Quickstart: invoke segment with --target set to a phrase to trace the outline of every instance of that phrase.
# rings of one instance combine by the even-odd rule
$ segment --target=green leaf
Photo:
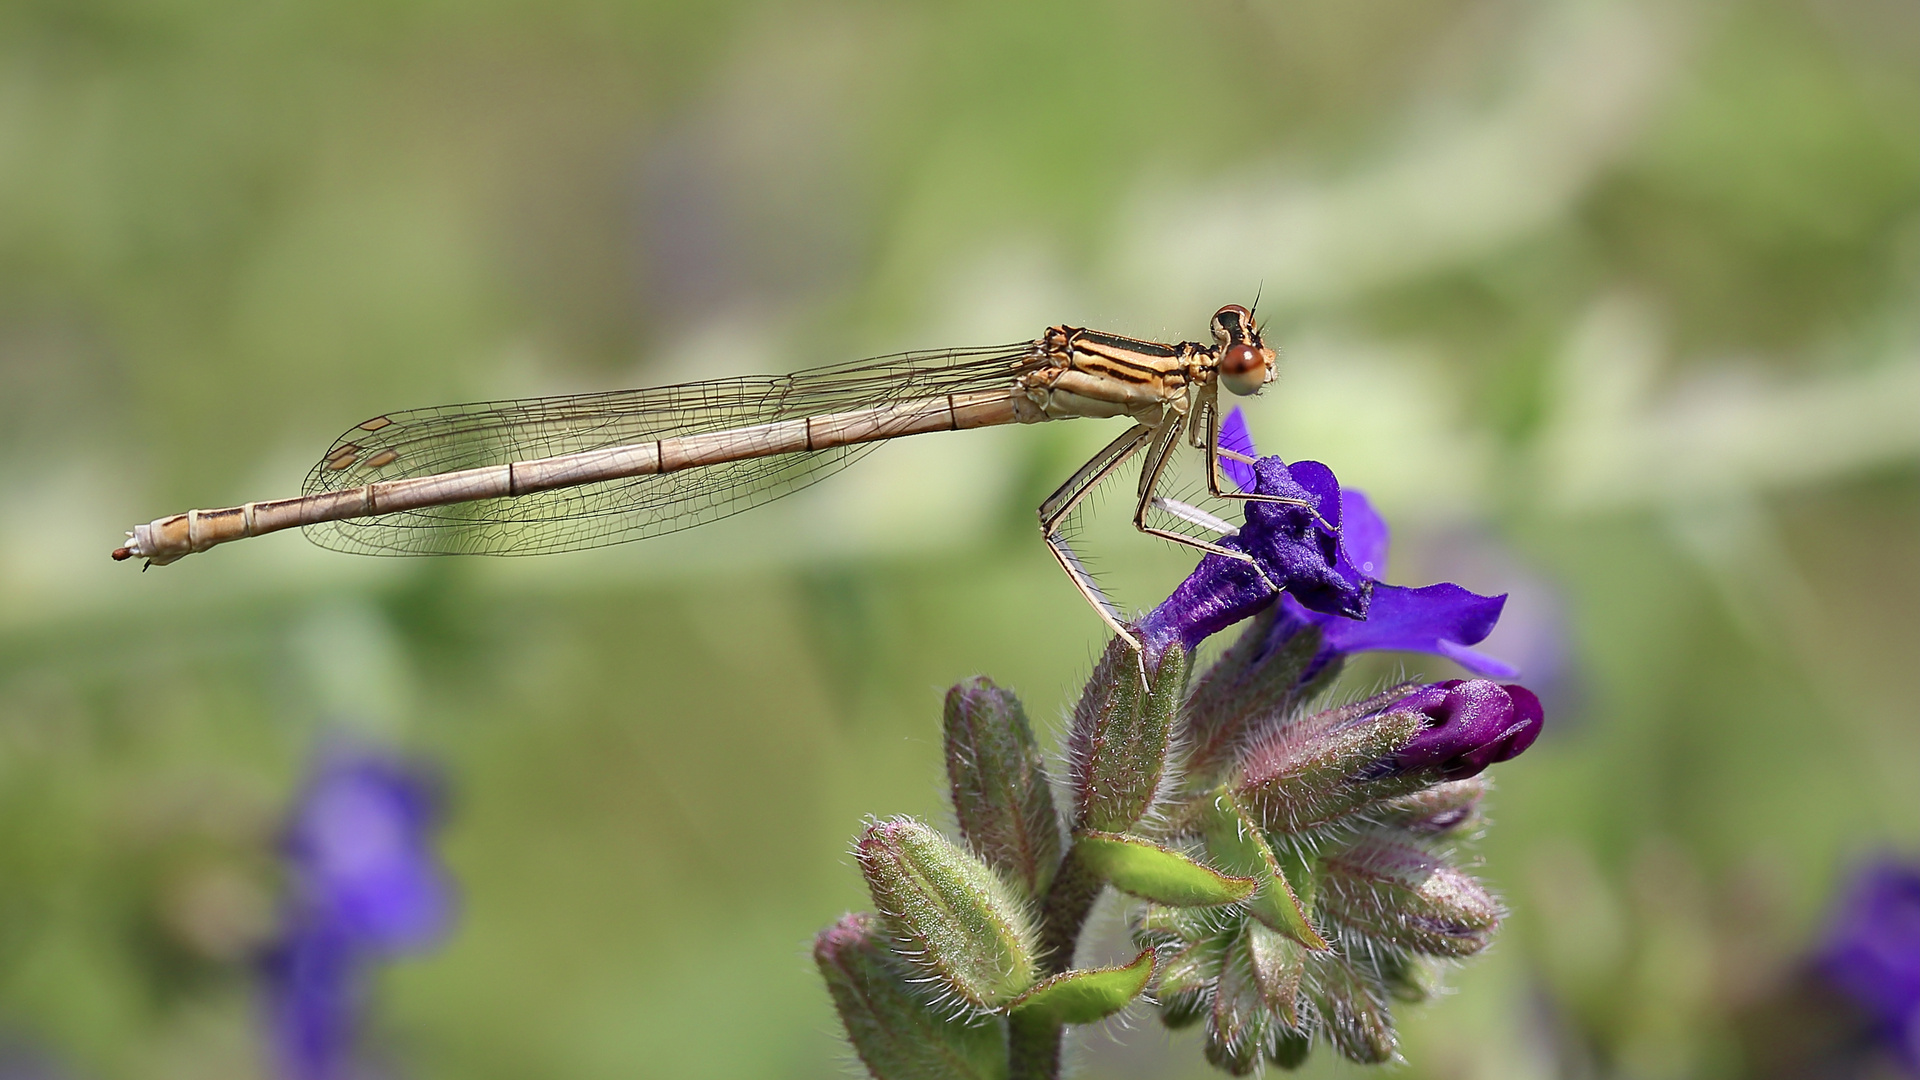
[[[1025,902],[985,864],[931,828],[907,817],[872,824],[859,840],[855,852],[875,903],[898,941],[899,951],[966,1001],[984,1009],[998,1009],[1033,986],[1037,978],[1037,934]]]
[[[1155,965],[1155,951],[1147,948],[1132,963],[1121,967],[1067,971],[1046,980],[1012,1003],[1009,1011],[1022,1017],[1039,1016],[1061,1024],[1092,1024],[1121,1010],[1144,991],[1151,980]]]
[[[1308,898],[1299,894],[1293,882],[1307,880],[1304,864],[1297,866],[1290,880],[1285,862],[1275,854],[1258,825],[1238,804],[1231,794],[1217,794],[1204,808],[1202,820],[1206,845],[1211,858],[1226,870],[1255,879],[1259,891],[1246,903],[1249,911],[1257,920],[1312,950],[1323,951],[1331,947],[1308,919]]]
[[[1018,697],[981,676],[958,683],[947,693],[944,718],[944,746],[952,800],[960,830],[973,850],[1031,897],[1042,897],[1060,864],[1062,853],[1059,827],[1043,760]]]
[[[1142,820],[1163,793],[1168,771],[1168,754],[1175,717],[1184,695],[1192,657],[1177,645],[1168,649],[1148,676],[1148,686],[1142,689],[1138,655],[1117,637],[1112,640],[1075,706],[1069,738],[1070,779],[1075,798],[1075,828],[1121,833]]]
[[[1236,902],[1252,894],[1258,883],[1254,878],[1228,876],[1183,854],[1137,836],[1098,832],[1079,833],[1075,841],[1083,851],[1085,860],[1117,889],[1160,904],[1177,907],[1210,907]]]
[[[849,914],[817,936],[813,954],[853,1048],[876,1080],[925,1080],[931,1076],[956,1080],[1002,1080],[1008,1074],[1006,1036],[1002,1022],[992,1017],[951,1018],[928,1007],[912,984],[913,971],[887,948],[879,919],[863,913]]]

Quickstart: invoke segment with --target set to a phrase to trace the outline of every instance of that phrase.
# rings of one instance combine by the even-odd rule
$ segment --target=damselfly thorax
[[[1213,316],[1211,345],[1188,342],[1170,345],[1059,325],[1031,342],[996,347],[901,354],[781,376],[734,378],[639,390],[457,405],[389,413],[360,423],[336,440],[310,472],[299,497],[177,514],[135,527],[112,557],[161,565],[231,540],[298,527],[323,548],[380,555],[535,554],[604,546],[682,530],[768,502],[836,472],[879,443],[906,435],[1072,418],[1126,419],[1130,427],[1067,479],[1038,509],[1044,540],[1071,580],[1115,632],[1133,642],[1123,618],[1062,535],[1060,525],[1101,482],[1144,453],[1133,520],[1139,531],[1249,562],[1245,556],[1182,527],[1222,535],[1234,527],[1196,507],[1159,494],[1169,459],[1182,442],[1205,451],[1206,486],[1213,497],[1303,504],[1300,500],[1238,492],[1220,483],[1220,448],[1218,390],[1251,395],[1274,378],[1275,353],[1263,343],[1251,310],[1230,304]]]

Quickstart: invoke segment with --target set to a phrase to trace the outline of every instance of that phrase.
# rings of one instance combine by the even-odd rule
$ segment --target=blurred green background
[[[1515,594],[1491,651],[1518,661],[1550,705],[1547,737],[1498,776],[1483,870],[1515,910],[1496,949],[1448,976],[1457,993],[1404,1014],[1410,1077],[1731,1077],[1743,1067],[1731,1020],[1815,933],[1836,881],[1859,856],[1920,841],[1920,9],[1907,0],[1418,0],[1035,3],[14,0],[0,7],[0,1041],[37,1048],[75,1078],[260,1076],[243,959],[272,919],[272,830],[320,732],[352,724],[442,761],[455,794],[447,848],[465,898],[461,930],[444,952],[391,969],[377,999],[377,1042],[410,1077],[836,1077],[847,1067],[806,942],[865,895],[845,851],[863,813],[943,815],[937,704],[946,684],[982,671],[1018,689],[1050,737],[1104,638],[1034,536],[1031,506],[1113,430],[1090,423],[914,439],[774,508],[652,543],[536,560],[377,560],[329,554],[284,534],[141,574],[105,558],[127,527],[170,512],[287,495],[338,431],[390,408],[779,370],[906,348],[1023,340],[1060,321],[1166,340],[1203,338],[1213,308],[1259,295],[1283,374],[1248,412],[1264,451],[1323,460],[1375,498],[1397,530],[1393,579]],[[1081,1040],[1085,1076],[1207,1076],[1197,1041],[1145,1018]],[[1128,533],[1111,497],[1087,541],[1130,605],[1148,604],[1194,560]],[[1387,656],[1351,677],[1450,673],[1443,660]]]

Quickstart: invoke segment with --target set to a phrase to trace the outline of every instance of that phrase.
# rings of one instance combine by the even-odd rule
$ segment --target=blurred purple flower
[[[450,905],[449,885],[431,850],[437,802],[432,775],[418,765],[377,751],[359,748],[328,752],[300,800],[283,845],[297,902],[363,945],[380,950],[403,950],[431,945],[447,927]]]
[[[343,1080],[358,1074],[355,1058],[357,1027],[371,961],[432,946],[443,937],[452,919],[452,888],[431,847],[438,817],[436,787],[429,772],[419,764],[362,745],[337,745],[326,750],[295,806],[282,846],[288,869],[289,888],[282,933],[262,963],[268,1024],[282,1075],[292,1080]]]
[[[1287,514],[1294,522],[1312,523],[1312,516],[1298,508],[1248,503],[1248,525],[1221,544],[1253,554],[1270,581],[1286,590],[1277,598],[1282,610],[1269,633],[1270,649],[1310,625],[1323,633],[1321,649],[1301,678],[1307,682],[1339,656],[1375,649],[1426,652],[1448,657],[1477,676],[1512,679],[1515,668],[1469,647],[1485,639],[1499,619],[1506,596],[1486,597],[1447,582],[1418,588],[1383,584],[1391,532],[1362,492],[1340,488],[1330,470],[1316,462],[1299,462],[1288,468],[1272,457],[1251,465],[1222,456],[1222,470],[1244,490],[1311,498],[1339,536],[1312,527],[1316,565],[1298,543],[1286,548],[1247,542],[1258,512]],[[1226,626],[1264,610],[1276,597],[1246,563],[1211,555],[1141,625],[1151,649],[1162,649],[1176,637],[1188,648]],[[1250,458],[1256,454],[1241,411],[1236,407],[1222,424],[1220,445]],[[1357,587],[1364,610],[1338,602]]]
[[[1491,764],[1515,758],[1536,740],[1544,723],[1544,711],[1538,698],[1524,687],[1477,680],[1447,680],[1423,687],[1387,706],[1382,712],[1416,711],[1426,716],[1426,728],[1399,751],[1382,761],[1365,775],[1368,780],[1432,769],[1441,780],[1461,780],[1478,774]]]
[[[355,1057],[357,1022],[367,987],[362,953],[340,927],[293,912],[280,938],[263,960],[266,1020],[280,1075],[287,1080],[346,1080],[358,1074]]]
[[[1920,1074],[1920,867],[1886,858],[1865,868],[1853,881],[1814,964],[1827,980],[1851,998],[1871,1017],[1881,1039],[1913,1073]]]

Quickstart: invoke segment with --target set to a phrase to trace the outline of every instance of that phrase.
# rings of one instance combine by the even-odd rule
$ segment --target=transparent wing
[[[447,406],[391,413],[361,423],[336,440],[302,485],[306,494],[825,414],[953,393],[1010,386],[1018,375],[1043,364],[1034,342],[979,349],[903,354],[777,376],[726,379],[647,389]],[[494,498],[306,526],[307,537],[324,548],[356,553],[388,555],[463,554],[537,554],[604,546],[669,533],[732,515],[798,490],[848,465],[877,443],[729,462],[666,474],[606,481],[509,498]]]

